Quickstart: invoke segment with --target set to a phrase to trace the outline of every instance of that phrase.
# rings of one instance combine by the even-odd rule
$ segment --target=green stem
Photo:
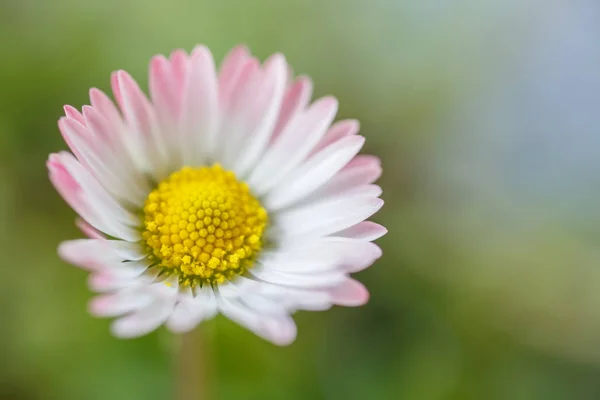
[[[212,399],[209,383],[209,372],[207,367],[208,359],[208,347],[200,328],[180,336],[181,340],[177,357],[175,376],[176,382],[176,394],[175,399],[180,400],[208,400]]]

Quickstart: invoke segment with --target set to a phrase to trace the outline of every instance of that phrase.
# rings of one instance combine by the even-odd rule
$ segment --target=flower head
[[[189,55],[178,49],[168,58],[157,56],[150,61],[150,100],[127,73],[120,71],[112,75],[112,88],[118,107],[97,88],[90,91],[91,106],[84,106],[81,112],[67,105],[58,125],[73,154],[64,152],[50,155],[48,166],[53,185],[80,217],[78,224],[89,238],[62,242],[58,253],[66,260],[90,271],[90,287],[101,294],[90,302],[90,312],[96,316],[117,317],[111,329],[118,338],[143,335],[164,324],[174,332],[185,332],[219,312],[273,343],[283,345],[294,341],[297,329],[290,315],[298,310],[325,310],[333,305],[358,306],[369,300],[366,288],[348,275],[370,266],[381,254],[379,247],[371,242],[386,233],[386,229],[366,220],[382,206],[381,189],[373,183],[382,172],[377,157],[357,155],[364,142],[353,119],[333,123],[338,102],[329,96],[310,103],[312,85],[308,77],[290,78],[288,65],[281,54],[274,55],[261,65],[243,46],[230,51],[217,73],[211,52],[200,45]]]

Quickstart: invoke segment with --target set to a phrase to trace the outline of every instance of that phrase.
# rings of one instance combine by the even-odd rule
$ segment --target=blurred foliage
[[[260,58],[281,50],[298,73],[312,76],[316,95],[335,94],[340,100],[339,118],[360,118],[367,143],[365,151],[382,157],[385,170],[381,182],[387,206],[375,218],[391,231],[380,242],[385,254],[374,267],[358,275],[371,291],[371,302],[362,308],[298,314],[299,340],[288,348],[274,347],[221,317],[204,325],[212,346],[209,353],[218,398],[305,399],[596,399],[600,397],[598,286],[597,224],[591,214],[562,214],[546,197],[530,199],[506,182],[506,171],[514,166],[511,157],[503,164],[488,161],[527,132],[521,119],[489,98],[504,86],[509,104],[519,98],[513,90],[540,22],[569,8],[560,2],[532,2],[304,0],[215,1],[179,0],[76,1],[72,0],[1,0],[0,5],[0,211],[0,244],[4,258],[0,352],[0,399],[20,400],[39,399],[166,399],[171,392],[173,337],[164,330],[140,339],[119,342],[108,334],[108,321],[91,318],[84,307],[90,295],[84,273],[61,262],[55,254],[59,241],[80,236],[73,224],[74,215],[50,186],[44,164],[49,153],[66,148],[55,125],[64,104],[86,105],[89,86],[108,90],[110,71],[125,68],[145,86],[148,59],[154,54],[206,43],[219,60],[235,43],[246,43]],[[521,178],[530,171],[526,165],[514,173]]]

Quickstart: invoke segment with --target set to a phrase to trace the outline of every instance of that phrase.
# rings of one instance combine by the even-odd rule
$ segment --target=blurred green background
[[[600,195],[600,51],[598,47],[600,7],[596,1],[303,0],[169,0],[0,0],[0,248],[2,256],[0,355],[0,398],[13,400],[54,399],[168,399],[172,391],[172,338],[164,329],[141,339],[120,341],[109,336],[107,320],[90,318],[85,309],[89,297],[85,273],[58,260],[55,249],[61,240],[82,236],[73,225],[74,215],[48,183],[45,162],[49,153],[66,148],[56,126],[63,104],[87,105],[87,91],[92,85],[108,91],[110,71],[126,68],[146,88],[147,63],[152,55],[205,43],[219,61],[232,46],[245,42],[261,59],[278,50],[284,53],[296,72],[312,76],[316,95],[335,94],[340,100],[339,118],[360,118],[367,143],[365,151],[382,157],[385,208],[373,219],[389,227],[389,234],[379,241],[385,255],[371,268],[357,275],[371,291],[371,303],[359,309],[335,308],[325,313],[298,313],[299,337],[291,347],[277,348],[221,317],[206,324],[212,382],[217,399],[600,399],[600,215],[596,206]]]

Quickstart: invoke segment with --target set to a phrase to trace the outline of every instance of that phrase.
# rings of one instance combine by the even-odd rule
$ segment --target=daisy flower
[[[78,225],[89,238],[62,242],[58,252],[63,259],[90,272],[89,286],[100,295],[92,299],[88,308],[93,316],[116,317],[110,328],[116,337],[135,337],[153,331],[164,323],[172,332],[186,332],[219,312],[274,344],[285,345],[295,340],[297,328],[291,316],[297,310],[326,310],[333,305],[358,306],[368,302],[368,290],[349,275],[370,266],[382,253],[372,241],[387,233],[384,227],[365,220],[382,207],[381,188],[372,184],[382,172],[378,158],[357,154],[364,143],[356,120],[345,120],[332,124],[338,107],[336,98],[325,97],[311,103],[312,83],[307,77],[293,77],[282,54],[275,54],[262,64],[243,47],[232,49],[217,72],[211,51],[200,45],[189,54],[177,49],[169,57],[155,56],[149,66],[149,99],[126,71],[114,72],[111,82],[116,105],[99,89],[90,89],[90,104],[79,111],[67,105],[58,125],[71,151],[49,155],[49,177],[59,193],[79,216]]]

